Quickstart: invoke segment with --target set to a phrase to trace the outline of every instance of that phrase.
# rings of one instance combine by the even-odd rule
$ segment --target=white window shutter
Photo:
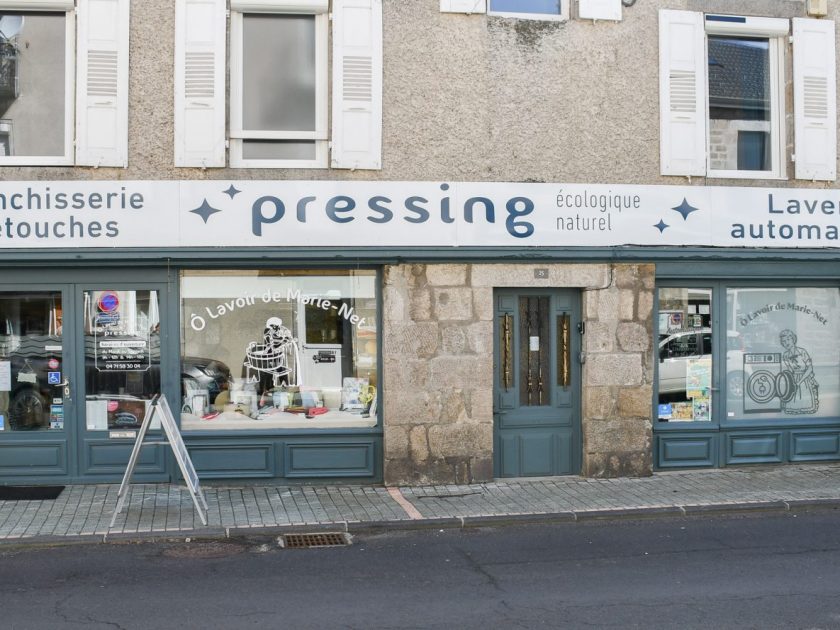
[[[706,62],[704,20],[702,13],[685,11],[660,10],[659,17],[660,91],[660,143],[661,175],[706,175]]]
[[[481,14],[486,13],[486,0],[440,0],[440,12],[464,13],[471,14]]]
[[[382,0],[333,0],[333,86],[331,167],[336,168],[363,169],[381,169],[382,119],[382,77],[383,67],[382,44]]]
[[[578,18],[583,19],[622,21],[622,5],[621,0],[579,0],[578,13]]]
[[[793,51],[795,160],[795,177],[799,179],[835,181],[836,177],[836,164],[837,156],[835,26],[834,21],[794,18],[793,23],[794,47]]]
[[[127,167],[128,146],[129,0],[80,0],[78,10],[77,80],[76,87],[77,110],[76,119],[76,165]]]
[[[175,82],[175,114],[174,121],[175,137],[174,160],[176,167],[225,167],[225,85],[226,39],[226,0],[176,0]]]

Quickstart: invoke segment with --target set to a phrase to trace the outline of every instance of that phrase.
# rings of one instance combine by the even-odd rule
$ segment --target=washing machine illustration
[[[782,357],[781,353],[745,353],[743,357],[745,385],[744,390],[744,413],[753,413],[777,412],[782,410],[784,403],[789,401],[795,394],[795,382],[794,375],[788,370],[783,367]]]

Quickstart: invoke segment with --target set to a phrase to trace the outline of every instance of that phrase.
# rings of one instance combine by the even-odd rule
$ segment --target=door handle
[[[512,380],[511,378],[512,368],[512,315],[508,314],[503,314],[500,330],[501,376],[502,385],[504,389],[510,389]]]
[[[570,383],[571,359],[570,336],[570,318],[567,313],[563,313],[557,316],[557,382],[558,386],[567,387]]]

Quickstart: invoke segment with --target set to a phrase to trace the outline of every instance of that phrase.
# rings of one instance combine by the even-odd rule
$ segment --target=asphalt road
[[[271,539],[177,543],[82,545],[42,548],[0,547],[0,627],[4,630],[62,628],[202,628],[600,628],[840,628],[840,510],[796,514],[527,525],[469,530],[439,530],[358,535],[349,547],[318,549],[279,549]]]

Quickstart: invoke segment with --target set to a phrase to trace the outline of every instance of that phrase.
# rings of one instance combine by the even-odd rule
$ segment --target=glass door
[[[83,377],[81,384],[84,403],[82,413],[85,422],[81,428],[81,474],[86,475],[121,475],[124,471],[133,442],[152,398],[161,392],[161,289],[83,288],[78,294],[81,336],[79,347],[83,349],[79,370]],[[163,474],[165,468],[162,450],[158,447],[142,449],[137,473]],[[152,429],[159,428],[159,423],[154,423]]]
[[[62,297],[60,292],[13,292],[0,294],[0,431],[63,431],[63,385],[61,368],[63,355],[62,332]]]
[[[40,476],[64,476],[70,473],[72,454],[66,435],[73,422],[71,390],[65,359],[67,352],[64,336],[65,299],[61,289],[15,289],[0,291],[0,478],[24,479]]]

